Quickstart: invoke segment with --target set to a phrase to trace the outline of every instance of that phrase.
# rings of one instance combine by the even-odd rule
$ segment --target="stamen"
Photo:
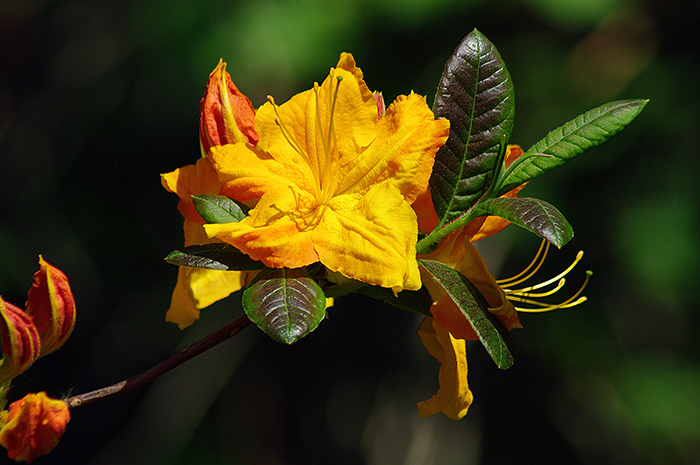
[[[303,151],[298,143],[292,134],[284,124],[281,119],[278,111],[278,107],[275,102],[272,96],[268,95],[267,98],[268,102],[270,102],[274,110],[276,116],[275,123],[279,126],[282,133],[285,138],[295,151],[304,157],[308,162],[308,155]]]
[[[335,75],[335,70],[331,68],[330,79],[330,86],[328,98],[328,127],[326,132],[324,128],[320,108],[321,87],[315,82],[313,89],[315,95],[316,125],[316,138],[320,140],[323,147],[323,169],[321,166],[322,162],[321,155],[312,163],[310,157],[301,147],[290,130],[286,127],[281,118],[276,104],[271,96],[267,98],[274,110],[276,115],[275,122],[279,126],[283,136],[296,152],[301,155],[308,165],[314,177],[316,188],[316,200],[319,205],[325,205],[333,195],[338,180],[333,176],[333,150],[337,150],[337,138],[334,126],[336,105],[338,100],[340,83],[343,78]],[[334,78],[337,83],[333,90],[333,82]]]
[[[571,297],[562,303],[555,305],[549,305],[536,301],[519,297],[508,297],[509,300],[516,301],[542,307],[538,309],[515,307],[517,311],[528,313],[538,313],[550,311],[563,308],[568,308],[576,306],[588,300],[586,296],[578,297],[587,285],[592,274],[591,270],[587,270],[584,282],[577,292]]]
[[[562,272],[556,276],[548,280],[543,282],[536,285],[512,291],[518,293],[527,293],[530,291],[542,288],[562,278],[572,270],[581,259],[583,255],[583,251],[579,251],[573,263],[566,269]]]
[[[497,283],[502,286],[511,286],[519,284],[527,280],[537,272],[543,263],[548,252],[550,243],[544,239],[543,239],[535,256],[529,265],[522,271],[513,277],[504,279],[497,280]],[[533,267],[542,253],[544,247],[544,253],[540,261],[532,272],[522,279],[519,279]]]
[[[342,80],[341,76],[336,76],[337,84],[331,100],[329,104],[330,108],[329,128],[325,145],[325,167],[321,190],[324,196],[323,203],[325,203],[332,195],[331,188],[331,184],[334,178],[331,170],[333,165],[332,154],[333,147],[334,145],[337,151],[337,140],[334,125],[335,108],[338,99],[339,87]],[[332,88],[332,80],[331,82],[331,90]]]
[[[583,256],[583,251],[579,251],[573,263],[562,272],[556,276],[541,283],[519,289],[503,289],[508,299],[513,302],[518,302],[536,307],[537,308],[530,308],[514,307],[517,311],[534,313],[550,311],[556,309],[573,307],[587,301],[586,297],[579,297],[586,286],[592,274],[592,271],[586,271],[586,277],[583,284],[573,296],[558,304],[550,304],[534,300],[541,298],[550,296],[562,289],[566,281],[564,277],[576,266]],[[550,244],[548,242],[545,248],[543,241],[535,257],[525,270],[511,278],[497,281],[502,288],[504,284],[517,285],[531,278],[539,269],[544,261]],[[532,292],[543,288],[556,282],[557,283],[552,289],[542,292]],[[544,247],[544,252],[540,258],[543,248]]]

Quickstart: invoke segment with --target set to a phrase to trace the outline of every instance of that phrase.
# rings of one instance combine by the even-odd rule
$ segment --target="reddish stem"
[[[190,359],[200,354],[237,334],[251,322],[245,314],[234,321],[194,343],[177,352],[164,361],[153,367],[143,373],[110,386],[68,398],[65,402],[72,408],[107,399],[119,395],[124,394],[149,383]]]

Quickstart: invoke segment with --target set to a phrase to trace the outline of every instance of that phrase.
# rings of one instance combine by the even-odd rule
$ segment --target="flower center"
[[[334,76],[335,70],[332,69],[330,75],[330,87],[328,97],[327,118],[321,118],[322,108],[321,88],[316,82],[313,87],[315,103],[315,130],[317,139],[321,142],[323,152],[322,156],[317,156],[313,163],[309,155],[296,140],[293,134],[281,119],[277,106],[271,96],[266,97],[272,105],[276,115],[275,122],[279,126],[283,136],[290,145],[307,163],[314,177],[315,183],[315,197],[318,205],[325,205],[333,196],[337,187],[338,178],[332,170],[339,158],[336,133],[334,125],[334,117],[340,84],[343,78],[339,76]],[[336,85],[332,86],[335,81]]]
[[[518,289],[508,289],[504,286],[516,286],[523,283],[533,277],[545,260],[550,244],[544,239],[537,253],[532,261],[525,270],[510,278],[497,281],[510,301],[526,304],[531,307],[515,307],[516,311],[534,313],[550,311],[561,308],[568,308],[581,304],[587,300],[586,296],[579,297],[586,286],[592,274],[591,270],[586,272],[586,277],[583,284],[572,297],[558,304],[549,304],[536,300],[556,293],[563,287],[566,281],[564,277],[576,266],[583,256],[583,251],[579,251],[573,263],[562,272],[550,279],[538,284]],[[551,285],[556,282],[556,284],[552,289],[541,292],[533,292]]]

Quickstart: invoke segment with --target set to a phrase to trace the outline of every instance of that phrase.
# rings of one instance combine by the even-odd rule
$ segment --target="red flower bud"
[[[0,366],[0,384],[10,380],[28,369],[31,364],[39,357],[39,335],[36,327],[29,316],[21,309],[5,301],[0,298],[0,335],[3,356]]]
[[[38,457],[47,454],[57,445],[63,434],[70,417],[70,412],[66,402],[49,398],[43,391],[36,394],[30,394],[10,405],[9,412],[3,412],[7,417],[0,431],[0,444],[7,449],[9,458],[29,463]]]
[[[249,99],[242,94],[233,83],[230,76],[226,71],[226,64],[222,60],[210,75],[205,93],[200,104],[200,140],[203,152],[206,155],[211,147],[244,141],[253,146],[257,144],[259,138],[255,128],[255,111]]]
[[[38,330],[40,341],[40,357],[54,351],[64,344],[72,332],[75,323],[76,313],[74,299],[67,278],[63,272],[49,264],[40,255],[39,259],[40,269],[34,276],[34,282],[28,294],[28,300],[25,307],[26,313],[30,316]]]

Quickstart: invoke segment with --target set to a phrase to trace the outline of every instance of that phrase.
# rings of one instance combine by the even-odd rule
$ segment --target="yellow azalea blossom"
[[[18,461],[25,461],[29,463],[38,457],[47,454],[57,445],[63,434],[70,417],[70,411],[65,401],[49,398],[43,391],[36,394],[29,394],[23,398],[11,404],[8,412],[0,413],[0,444],[7,449],[9,458]]]
[[[465,415],[473,398],[468,386],[465,341],[469,339],[477,339],[476,333],[458,307],[431,275],[421,270],[423,281],[434,302],[430,309],[433,318],[426,318],[419,330],[419,335],[428,352],[441,362],[439,378],[440,386],[437,394],[430,400],[419,404],[419,414],[426,417],[441,411],[453,419],[458,419]],[[472,243],[477,240],[496,234],[511,223],[506,220],[496,217],[478,218],[444,238],[436,250],[421,257],[447,264],[469,279],[482,294],[489,305],[489,310],[509,329],[522,328],[515,308],[486,266],[485,262]],[[429,189],[425,190],[413,206],[417,213],[421,232],[429,233],[437,224],[438,219],[432,205]],[[524,152],[517,146],[507,146],[506,167]],[[504,195],[513,198],[524,185],[520,186]],[[434,344],[440,344],[439,356],[435,355],[438,351]]]
[[[415,94],[400,96],[387,108],[383,117],[379,118],[377,101],[367,86],[351,55],[344,53],[323,83],[279,106],[271,99],[256,112],[255,127],[260,139],[256,146],[243,142],[212,147],[209,156],[222,184],[221,194],[243,202],[258,201],[247,218],[238,223],[204,225],[207,236],[221,239],[269,267],[300,268],[319,261],[329,269],[350,278],[400,291],[421,288],[421,282],[415,254],[417,231],[416,214],[410,206],[427,185],[437,149],[445,143],[449,128],[448,120],[435,120],[423,97]]]
[[[186,328],[199,318],[200,310],[242,288],[245,284],[246,272],[213,270],[180,266],[178,274],[178,280],[172,296],[170,307],[166,315],[166,321],[178,324],[180,329]],[[184,217],[185,246],[210,243],[219,241],[208,238],[202,226],[204,222],[194,207],[191,197],[194,194],[219,194],[221,185],[210,161],[206,158],[200,158],[195,165],[189,165],[161,176],[162,183],[165,189],[180,196],[178,208]]]

